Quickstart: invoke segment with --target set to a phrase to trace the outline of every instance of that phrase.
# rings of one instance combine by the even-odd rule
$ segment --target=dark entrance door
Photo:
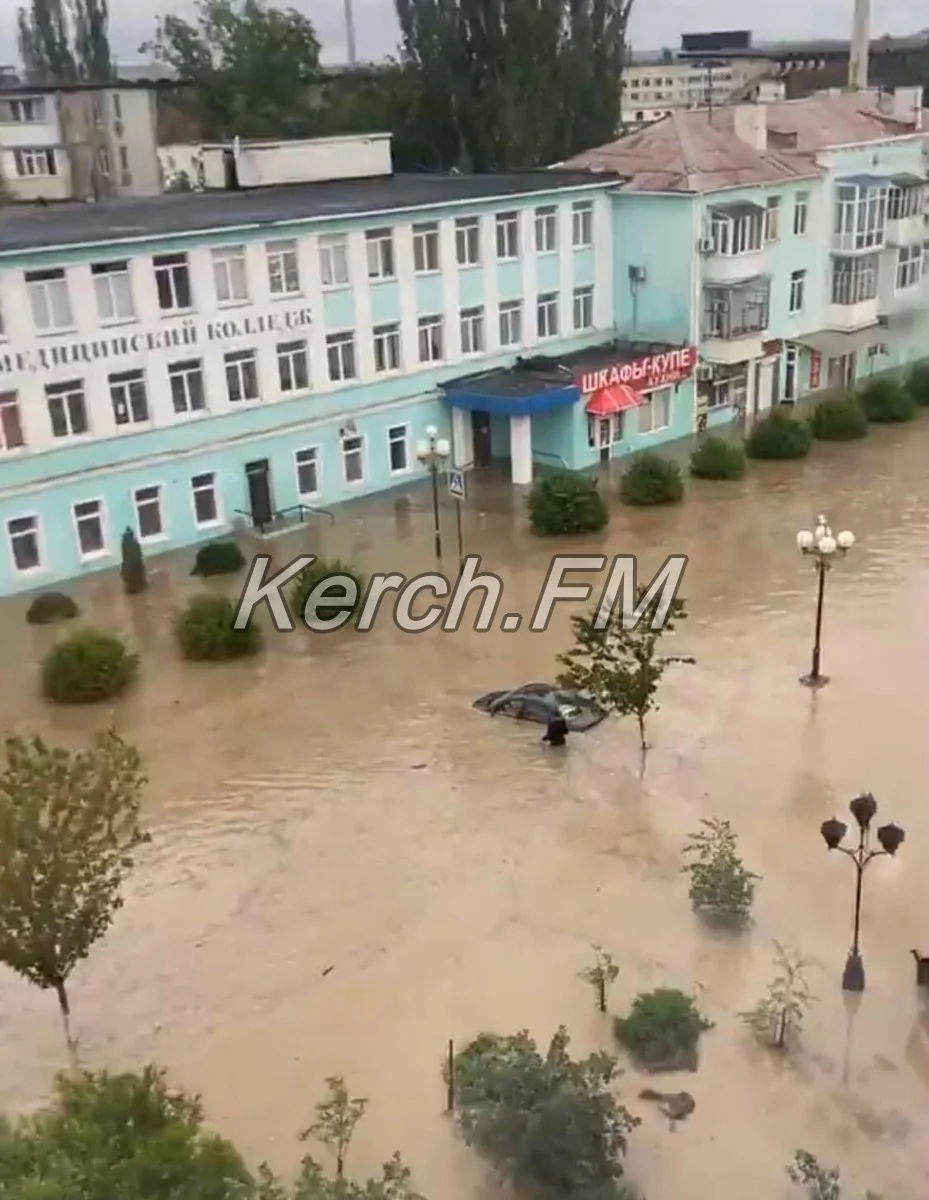
[[[473,458],[475,466],[479,468],[485,468],[491,466],[492,456],[490,415],[486,412],[478,410],[472,412],[473,448]]]
[[[245,464],[248,487],[250,512],[255,526],[267,525],[272,520],[273,514],[269,460],[263,459]]]

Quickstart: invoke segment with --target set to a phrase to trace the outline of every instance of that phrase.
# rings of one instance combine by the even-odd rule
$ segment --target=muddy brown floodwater
[[[779,1200],[790,1192],[783,1166],[801,1146],[892,1200],[925,1200],[929,1192],[929,1017],[919,1009],[910,947],[929,953],[929,657],[929,419],[911,427],[877,431],[862,445],[819,447],[807,463],[756,467],[744,484],[695,485],[679,511],[614,512],[603,550],[639,553],[647,570],[673,550],[691,555],[684,588],[692,613],[675,642],[699,661],[668,676],[644,785],[637,782],[634,726],[613,721],[572,741],[564,758],[540,751],[538,729],[486,718],[469,707],[478,692],[551,674],[555,654],[567,644],[569,610],[563,605],[548,632],[401,635],[383,622],[369,635],[275,635],[260,662],[195,670],[176,661],[164,612],[194,586],[183,565],[154,571],[149,596],[133,609],[110,580],[87,580],[75,595],[99,624],[123,628],[143,648],[143,682],[112,711],[50,711],[35,700],[35,659],[54,634],[22,624],[23,601],[7,602],[3,616],[3,725],[74,742],[111,721],[142,749],[150,778],[146,810],[153,834],[111,934],[73,977],[75,1024],[87,1062],[121,1067],[156,1060],[203,1097],[211,1121],[250,1156],[289,1170],[325,1076],[340,1072],[371,1104],[352,1151],[352,1169],[367,1173],[398,1147],[431,1200],[473,1200],[489,1188],[481,1163],[454,1138],[444,1114],[440,1067],[446,1039],[527,1027],[542,1040],[564,1021],[579,1052],[609,1044],[609,1030],[579,974],[600,942],[621,964],[611,1006],[621,1010],[638,990],[664,984],[696,990],[715,1028],[705,1036],[699,1073],[656,1085],[693,1092],[697,1111],[672,1134],[655,1108],[635,1099],[643,1082],[628,1070],[619,1090],[644,1123],[632,1136],[628,1170],[652,1200],[742,1196]],[[708,814],[732,819],[748,865],[761,874],[753,931],[737,940],[708,936],[690,915],[679,851],[689,832]],[[817,827],[861,789],[877,794],[882,818],[904,824],[908,837],[896,861],[878,860],[867,872],[863,941],[869,983],[857,1011],[847,1010],[838,984],[850,937],[854,874],[848,861],[826,852]],[[11,1110],[40,1103],[64,1054],[54,1000],[0,974],[0,1104]],[[804,1055],[786,1063],[754,1047],[737,1016],[764,991],[775,937],[807,955],[818,1001],[807,1020]],[[345,511],[321,541],[368,568],[425,569],[431,565],[429,496],[418,492],[411,508],[380,503]],[[530,538],[507,489],[486,488],[470,502],[465,537],[507,581],[506,610],[530,607],[554,545]],[[824,667],[833,682],[816,697],[797,684],[810,652],[815,580],[793,539],[821,508],[859,541],[828,581]],[[447,548],[454,552],[454,517],[445,512]]]

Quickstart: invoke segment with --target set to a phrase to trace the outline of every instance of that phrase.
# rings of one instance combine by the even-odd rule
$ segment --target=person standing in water
[[[550,718],[547,724],[546,731],[542,739],[543,743],[547,743],[551,747],[565,747],[568,730],[566,720],[560,712]]]

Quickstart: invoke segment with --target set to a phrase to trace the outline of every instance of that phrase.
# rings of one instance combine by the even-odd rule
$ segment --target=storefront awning
[[[800,344],[828,358],[834,358],[860,350],[866,347],[881,343],[884,339],[884,330],[878,323],[852,332],[825,330],[795,339]]]
[[[585,404],[586,411],[590,416],[605,417],[621,413],[637,407],[642,403],[642,395],[628,384],[618,383],[600,389],[593,393]]]

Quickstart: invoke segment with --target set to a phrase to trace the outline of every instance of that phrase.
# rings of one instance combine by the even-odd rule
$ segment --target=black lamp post
[[[855,535],[850,531],[846,530],[834,535],[824,516],[819,515],[814,530],[800,530],[796,536],[797,546],[803,556],[813,559],[818,581],[816,614],[811,669],[809,674],[802,676],[800,682],[811,688],[820,688],[830,681],[820,671],[823,610],[826,575],[836,558],[845,556],[855,543]]]
[[[821,824],[821,833],[829,850],[837,850],[849,857],[855,866],[856,880],[853,939],[842,976],[843,991],[859,993],[864,991],[865,985],[864,965],[860,951],[860,928],[864,869],[877,857],[886,855],[894,856],[905,839],[905,831],[893,822],[879,827],[875,834],[882,849],[872,849],[870,845],[870,829],[877,812],[877,802],[872,794],[864,793],[852,800],[849,809],[859,828],[858,845],[852,849],[841,844],[849,828],[845,823],[834,817]]]
[[[448,439],[439,436],[436,427],[431,426],[426,429],[426,440],[417,443],[416,451],[417,459],[431,472],[435,553],[438,560],[442,559],[442,545],[440,519],[438,476],[442,465],[448,460],[451,448]]]

